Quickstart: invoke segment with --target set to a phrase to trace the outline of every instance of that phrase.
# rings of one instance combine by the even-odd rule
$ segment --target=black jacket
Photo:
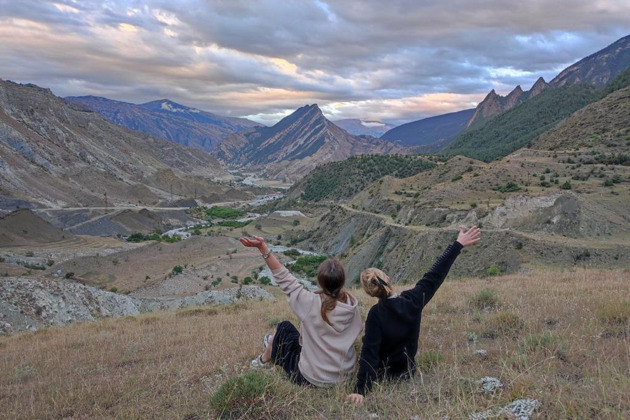
[[[370,309],[367,317],[357,382],[354,392],[363,395],[371,389],[372,382],[377,379],[412,375],[416,372],[415,356],[417,352],[422,309],[431,299],[446,277],[453,263],[463,247],[459,242],[454,241],[436,261],[432,267],[412,289],[402,292],[399,296],[381,300]]]

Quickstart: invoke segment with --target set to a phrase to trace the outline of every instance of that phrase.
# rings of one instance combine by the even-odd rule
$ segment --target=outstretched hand
[[[461,245],[465,247],[476,243],[481,240],[481,229],[476,226],[472,226],[471,228],[466,231],[464,226],[460,225],[457,240]]]
[[[239,239],[242,244],[247,247],[254,247],[259,249],[263,248],[266,244],[264,238],[257,236],[253,236],[251,237],[243,237]]]
[[[364,396],[360,394],[354,393],[347,395],[347,400],[348,400],[352,403],[357,405],[361,405],[364,401]]]

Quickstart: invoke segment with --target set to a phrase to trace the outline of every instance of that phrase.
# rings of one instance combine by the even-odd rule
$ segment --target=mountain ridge
[[[260,125],[247,119],[239,118],[225,117],[195,108],[188,107],[167,99],[152,101],[141,104],[136,104],[91,95],[85,96],[66,97],[66,101],[76,104],[81,104],[98,113],[111,122],[180,144],[197,148],[207,152],[212,151],[228,134]]]
[[[353,136],[327,119],[316,103],[300,107],[271,127],[258,127],[228,136],[225,141],[218,146],[212,155],[233,166],[261,170],[268,176],[275,178],[295,181],[322,163],[340,160],[359,154],[380,154],[399,151],[398,146],[370,136]]]

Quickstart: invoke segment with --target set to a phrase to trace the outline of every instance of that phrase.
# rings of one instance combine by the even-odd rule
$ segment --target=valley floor
[[[400,419],[485,418],[480,414],[526,397],[542,403],[532,417],[553,419],[576,418],[620,419],[630,418],[630,328],[630,270],[612,271],[579,269],[564,271],[537,271],[527,274],[488,278],[447,280],[424,313],[417,359],[422,371],[412,381],[378,386],[361,408],[345,403],[348,384],[325,390],[299,388],[288,383],[276,369],[261,373],[275,385],[259,398],[234,403],[232,413],[240,413],[241,418],[272,418],[355,419],[375,418]],[[249,371],[248,362],[261,350],[263,334],[284,318],[296,322],[283,298],[273,302],[239,303],[220,308],[189,309],[73,325],[0,338],[0,419],[201,419],[218,417],[222,414],[211,408],[210,400],[224,382]],[[497,377],[504,385],[493,393],[482,394],[478,381],[485,377]],[[360,300],[363,317],[373,302],[361,290],[352,291]],[[278,296],[278,288],[266,287]]]

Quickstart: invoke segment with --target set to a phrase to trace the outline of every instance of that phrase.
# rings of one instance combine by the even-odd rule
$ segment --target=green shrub
[[[458,175],[454,176],[451,180],[451,182],[455,182],[462,179],[462,175]]]
[[[487,268],[486,273],[489,276],[497,276],[501,274],[499,267],[495,264],[492,264]]]
[[[302,256],[297,259],[296,262],[291,265],[291,269],[295,271],[303,273],[308,277],[312,277],[316,276],[317,270],[320,264],[328,258],[327,256],[315,256],[305,255],[307,256]]]
[[[520,191],[521,189],[517,184],[511,181],[510,181],[503,185],[498,184],[492,189],[503,193]]]
[[[261,283],[259,284],[268,285],[271,283],[271,279],[269,277],[265,276],[262,277],[257,280]]]
[[[416,357],[416,362],[418,369],[422,372],[426,372],[434,368],[437,364],[445,362],[445,357],[441,352],[437,351],[427,351],[422,353]]]
[[[66,273],[64,277],[66,278],[64,279],[70,279],[74,277],[75,273],[73,272],[69,272],[67,273]]]
[[[244,277],[243,282],[244,285],[248,285],[253,283],[254,281],[252,277],[246,276],[248,277]]]
[[[218,223],[216,224],[219,226],[237,228],[241,228],[251,223],[251,221],[239,221],[229,220],[225,220]]]
[[[216,393],[211,397],[210,404],[218,418],[225,419],[256,418],[268,417],[268,410],[275,395],[274,388],[274,384],[272,378],[261,372],[248,372],[243,375],[230,379],[218,389]]]
[[[571,190],[572,188],[571,184],[568,180],[559,187],[562,189],[567,190]]]
[[[118,292],[118,289],[115,287],[111,287],[110,290],[110,292],[114,293]]]
[[[34,252],[32,251],[27,251],[25,254],[26,257],[32,257],[34,256]]]
[[[284,250],[283,254],[290,257],[295,258],[299,257],[301,254],[298,250],[294,249],[290,249],[285,251]]]
[[[531,352],[544,351],[552,353],[556,353],[560,350],[560,346],[558,340],[556,336],[549,332],[545,332],[541,334],[531,334],[525,337],[521,343],[520,347],[523,352]]]
[[[246,213],[245,211],[223,207],[217,206],[213,206],[205,211],[206,216],[214,218],[229,219],[233,219],[244,216]]]
[[[298,226],[300,223],[301,222],[297,219],[294,219],[292,223],[293,226]]]
[[[172,272],[173,275],[178,275],[182,273],[183,271],[183,267],[179,265],[177,265],[173,267]]]
[[[472,298],[469,302],[470,306],[475,309],[486,310],[491,309],[495,309],[499,304],[499,300],[496,291],[489,289],[483,289]]]
[[[48,259],[46,263],[46,265],[50,267],[50,266],[54,265],[55,261],[51,259]]]

